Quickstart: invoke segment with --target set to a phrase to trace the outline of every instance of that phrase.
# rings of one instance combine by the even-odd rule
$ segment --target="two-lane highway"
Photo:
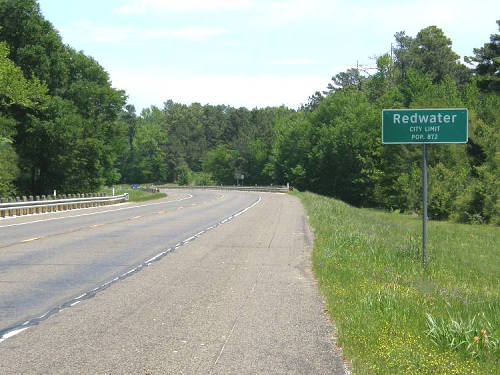
[[[193,374],[197,375],[236,374],[279,374],[283,375],[328,374],[346,375],[340,350],[336,349],[332,326],[324,312],[325,307],[310,270],[312,237],[303,208],[297,198],[287,194],[255,193],[247,192],[187,191],[171,193],[167,199],[132,209],[133,204],[1,221],[0,226],[1,245],[0,252],[0,306],[2,327],[18,326],[0,336],[0,375],[79,374]],[[117,212],[94,213],[109,210]]]
[[[138,270],[158,254],[164,255],[166,250],[174,249],[187,239],[217,225],[229,217],[256,203],[259,199],[258,194],[206,191],[189,192],[170,192],[168,198],[148,203],[132,203],[0,220],[0,338],[13,329],[35,324],[63,308],[72,305],[117,281]]]

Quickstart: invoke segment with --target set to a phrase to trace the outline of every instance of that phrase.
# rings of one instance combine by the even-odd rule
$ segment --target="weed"
[[[446,320],[444,319],[435,319],[431,314],[427,313],[427,335],[435,346],[447,349],[455,350],[474,358],[498,355],[500,346],[499,339],[488,334],[494,332],[492,325],[486,318],[484,314],[478,314],[467,320],[450,318]]]

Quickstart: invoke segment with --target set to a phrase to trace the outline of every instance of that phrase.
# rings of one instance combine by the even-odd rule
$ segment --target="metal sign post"
[[[422,247],[422,261],[425,266],[427,259],[427,251],[426,247],[427,243],[427,202],[428,200],[427,195],[428,191],[427,170],[427,144],[423,143],[423,164],[422,168],[423,180],[423,212],[422,216],[423,224]]]
[[[468,143],[468,110],[464,108],[449,108],[447,109],[384,109],[382,112],[382,144],[423,144],[423,159],[422,172],[423,188],[422,237],[422,261],[425,266],[427,260],[427,252],[428,188],[427,157],[427,144],[441,144],[464,143]]]

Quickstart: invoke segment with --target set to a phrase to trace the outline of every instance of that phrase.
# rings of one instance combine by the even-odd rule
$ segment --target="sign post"
[[[462,108],[458,109],[384,109],[382,112],[382,144],[423,144],[423,161],[422,165],[423,187],[422,238],[422,261],[424,265],[427,261],[427,212],[428,196],[427,159],[427,144],[436,144],[467,143],[468,139],[468,113],[467,109]]]

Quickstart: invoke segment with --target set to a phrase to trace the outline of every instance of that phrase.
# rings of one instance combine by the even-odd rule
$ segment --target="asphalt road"
[[[333,328],[324,314],[324,306],[309,268],[311,239],[303,210],[296,198],[283,194],[196,191],[192,192],[172,192],[166,200],[142,204],[132,204],[27,217],[0,221],[0,333],[0,374],[344,374],[344,367],[339,350],[335,348]],[[18,334],[11,337],[13,327]]]

